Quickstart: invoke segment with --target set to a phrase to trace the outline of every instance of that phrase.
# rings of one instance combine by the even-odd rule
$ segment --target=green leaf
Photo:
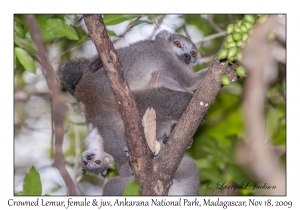
[[[129,183],[128,183],[125,188],[123,194],[123,196],[134,195],[140,195],[140,187],[138,183],[139,182],[133,181]]]
[[[31,195],[40,196],[42,193],[42,186],[39,173],[37,171],[33,165],[26,174],[24,179],[23,188],[23,195]]]
[[[201,169],[201,181],[210,181],[214,183],[215,184],[219,182],[225,181],[224,178],[220,172],[216,169],[210,169],[205,168]]]
[[[15,47],[15,53],[18,59],[22,65],[25,69],[27,71],[35,74],[36,72],[36,68],[35,63],[33,59],[24,49],[17,47]]]
[[[107,178],[108,177],[110,179],[116,177],[118,174],[116,164],[114,164],[114,166],[108,170]]]
[[[214,167],[213,164],[213,163],[212,159],[204,158],[200,159],[195,160],[197,166],[200,170],[200,172],[202,168],[210,168]]]
[[[135,18],[141,16],[139,15],[113,15],[107,14],[109,15],[104,15],[103,19],[106,26],[107,25],[113,25],[118,24],[125,21],[134,19]]]
[[[22,196],[23,194],[23,192],[21,191],[17,192],[16,191],[15,196]]]
[[[231,181],[238,185],[239,186],[241,186],[243,182],[247,182],[252,181],[245,171],[239,165],[235,164],[228,164],[226,171],[226,179],[227,181]]]
[[[70,26],[63,21],[59,19],[54,19],[54,18],[46,21],[46,27],[49,32],[53,34],[61,37],[65,37],[71,40],[78,40],[78,37],[75,30]]]
[[[79,39],[78,41],[79,43],[83,43],[86,42],[87,38],[88,40],[88,35],[81,27],[77,27],[73,25],[70,26],[75,30],[77,34]]]
[[[36,50],[33,42],[32,39],[28,38],[29,37],[23,38],[25,39],[19,37],[18,39],[14,39],[15,44],[22,48],[23,48],[22,44],[26,46],[32,53],[36,53]]]
[[[15,32],[17,36],[22,37],[26,36],[25,35],[24,29],[22,27],[19,23],[15,22],[14,23],[14,32]]]
[[[107,30],[107,31],[110,37],[111,36],[117,36],[115,32],[110,30]]]
[[[35,15],[36,20],[38,24],[41,34],[43,38],[44,43],[47,44],[52,42],[55,38],[55,36],[51,33],[48,32],[46,25],[46,21],[50,19],[53,16],[45,14],[42,15],[39,14]]]

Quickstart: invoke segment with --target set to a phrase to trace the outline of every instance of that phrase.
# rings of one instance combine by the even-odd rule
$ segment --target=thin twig
[[[82,43],[81,43],[78,45],[75,44],[76,46],[72,48],[66,50],[55,57],[54,56],[52,60],[56,60],[58,57],[62,57],[63,55],[76,49],[84,45],[86,42]]]
[[[80,157],[81,151],[80,138],[80,134],[78,128],[76,124],[73,124],[73,126],[75,137],[75,157],[73,169],[74,171],[74,176],[73,180],[75,180],[75,182],[74,183],[77,190],[78,194],[81,194],[80,187],[79,189],[78,182],[82,179],[77,179],[76,174],[79,168],[80,168],[80,164],[79,164],[81,159]],[[75,120],[75,113],[73,108],[72,105],[68,104],[68,105],[70,112],[70,118],[74,120]],[[82,173],[81,174],[82,176]]]
[[[163,19],[167,16],[165,15],[164,15],[158,19],[155,23],[155,26],[152,33],[151,34],[148,38],[148,39],[152,39],[155,34],[157,30],[159,30],[160,27],[163,22]]]
[[[217,31],[220,32],[224,31],[215,23],[213,19],[213,15],[209,15],[208,17],[208,21],[209,23],[212,27],[213,28]]]
[[[83,176],[82,172],[81,174],[78,175],[75,180],[75,184],[78,185],[78,183],[82,180]]]
[[[76,122],[70,119],[70,123],[74,124],[75,125],[86,125],[86,123],[84,122]]]
[[[131,20],[128,24],[126,30],[121,34],[115,38],[115,39],[111,42],[115,44],[115,43],[119,41],[123,38],[124,38],[125,35],[132,30],[132,29],[135,25],[133,24],[134,20]]]
[[[31,93],[27,94],[25,96],[21,95],[19,95],[15,94],[15,96],[14,101],[17,102],[24,102],[28,101],[29,98],[34,97],[40,97],[46,99],[48,99],[50,97],[49,93]]]
[[[187,24],[186,15],[183,15],[184,22],[183,27],[183,29],[186,35],[190,40],[191,38],[187,30]]]
[[[74,166],[73,168],[75,173],[74,178],[75,180],[76,176],[76,172],[77,172],[79,167],[81,147],[80,146],[80,136],[79,131],[76,124],[73,124],[73,126],[75,137],[75,157]],[[70,112],[70,117],[72,121],[75,121],[75,113],[73,107],[70,105],[68,105]]]
[[[210,55],[212,56],[205,57],[201,57],[201,59],[200,59],[198,64],[201,65],[208,63],[210,63],[213,59],[214,55]]]
[[[114,44],[121,40],[127,33],[131,31],[132,28],[131,23],[130,21],[129,24],[127,26],[126,30],[120,35],[118,37],[112,41]]]
[[[207,36],[208,37],[204,37],[199,40],[195,42],[196,45],[201,43],[204,42],[209,41],[216,38],[221,37],[222,37],[226,36],[226,32],[224,31],[221,32]]]
[[[35,60],[39,63],[41,63],[41,62],[37,55],[33,54],[26,46],[18,37],[19,36],[14,35],[14,37],[20,44],[27,53]]]
[[[232,14],[228,14],[228,18],[229,22],[228,20],[229,24],[233,24],[234,23],[233,19]]]
[[[50,127],[40,127],[42,128],[32,127],[28,125],[28,123],[21,122],[23,123],[18,123],[14,125],[16,127],[14,128],[19,128],[23,127],[27,129],[32,131],[43,132],[50,129],[48,128]]]

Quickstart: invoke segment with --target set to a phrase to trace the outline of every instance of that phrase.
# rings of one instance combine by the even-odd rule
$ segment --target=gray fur
[[[193,95],[193,91],[196,90],[200,81],[204,76],[203,72],[194,73],[191,68],[198,63],[200,56],[194,44],[184,36],[163,31],[157,35],[155,40],[146,40],[135,43],[121,49],[117,50],[119,57],[123,67],[124,73],[137,105],[139,112],[141,118],[148,107],[153,107],[157,115],[157,138],[160,142],[169,137],[173,126],[178,120],[186,108]],[[114,180],[119,181],[124,180],[122,186],[130,180],[132,176],[132,172],[126,168],[130,168],[128,158],[124,153],[123,148],[127,147],[125,136],[125,131],[121,116],[107,77],[100,60],[98,57],[91,58],[88,65],[71,65],[66,65],[61,70],[61,74],[62,84],[75,89],[69,91],[73,93],[78,102],[83,104],[85,108],[86,123],[90,123],[97,128],[103,139],[105,152],[113,156],[119,171],[119,176]],[[177,171],[175,176],[180,177],[198,177],[198,174],[192,169],[193,175],[190,174],[189,165],[196,165],[192,159],[188,159],[187,166],[178,168],[189,171]],[[110,180],[104,187],[104,194],[119,194],[120,189],[112,189],[120,184],[109,184],[114,182]],[[74,83],[78,80],[72,81],[72,69],[67,69],[70,67],[74,68],[73,72],[82,72],[82,77],[76,86]],[[181,44],[180,49],[173,43],[178,40]],[[189,56],[191,51],[196,51],[196,57]],[[199,189],[199,180],[192,186]],[[190,193],[194,195],[194,189]],[[108,185],[112,186],[108,190]]]
[[[74,94],[75,88],[76,86],[79,82],[83,75],[83,70],[86,68],[90,61],[89,60],[84,58],[80,58],[71,62],[69,62],[61,66],[61,67],[59,68],[64,70],[60,72],[60,79],[62,84],[61,85],[72,94]]]
[[[173,185],[170,187],[168,195],[195,195],[193,196],[199,195],[200,180],[197,166],[194,160],[188,156],[184,156],[175,174],[173,181]]]
[[[109,154],[104,151],[104,142],[102,137],[99,133],[96,127],[91,129],[93,130],[89,133],[84,142],[87,150],[82,154],[81,159],[82,171],[87,171],[94,174],[98,174],[103,172],[107,170],[108,168],[112,168],[114,164],[114,158]]]
[[[180,163],[176,173],[174,177],[172,186],[170,187],[168,195],[174,195],[178,196],[183,195],[187,195],[194,196],[199,195],[200,180],[199,176],[198,169],[193,159],[187,156],[184,156]],[[103,191],[103,195],[122,195],[125,187],[128,183],[134,180],[134,176],[132,175],[124,176],[120,175],[116,177],[109,180],[104,186]]]

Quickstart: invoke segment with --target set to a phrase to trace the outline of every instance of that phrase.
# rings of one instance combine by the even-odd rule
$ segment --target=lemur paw
[[[98,174],[104,172],[109,168],[112,168],[114,164],[114,159],[112,156],[105,152],[100,150],[87,150],[81,154],[81,161],[82,169],[84,172],[88,172],[94,174]]]
[[[124,153],[126,157],[129,157],[129,151],[127,146],[125,146],[121,149],[123,149],[123,153]]]

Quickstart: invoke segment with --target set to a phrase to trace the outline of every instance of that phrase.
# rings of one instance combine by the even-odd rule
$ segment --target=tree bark
[[[159,158],[152,160],[149,154],[149,150],[147,146],[141,121],[139,117],[137,108],[124,76],[121,64],[108,35],[103,21],[101,15],[84,15],[85,22],[92,40],[94,43],[106,71],[116,99],[119,105],[119,109],[124,123],[126,138],[130,155],[130,161],[135,175],[135,179],[140,183],[140,190],[142,195],[167,195],[175,173],[187,147],[198,126],[206,114],[208,109],[214,100],[221,88],[221,76],[225,74],[229,76],[233,82],[238,79],[234,67],[223,62],[219,62],[216,54],[212,63],[199,87],[186,110],[180,119]]]
[[[159,180],[163,183],[162,188],[163,194],[167,193],[171,184],[170,184],[188,145],[189,145],[190,141],[211,105],[222,87],[221,82],[221,76],[225,74],[230,77],[231,81],[237,81],[237,76],[235,72],[235,67],[219,61],[217,53],[213,59],[212,63],[208,69],[206,74],[190,102],[187,108],[179,120],[165,146],[163,150],[160,158],[154,160],[154,168],[157,169],[154,180]],[[152,188],[158,184],[158,183],[153,182]]]
[[[115,98],[118,103],[119,108],[125,128],[125,133],[130,156],[130,162],[134,172],[136,180],[140,183],[141,189],[141,193],[144,195],[151,195],[148,184],[151,183],[149,174],[151,174],[152,169],[149,149],[148,149],[141,120],[139,116],[138,110],[124,75],[121,62],[120,61],[109,37],[101,15],[84,15],[84,20],[91,38],[95,45],[104,67],[111,85]]]

